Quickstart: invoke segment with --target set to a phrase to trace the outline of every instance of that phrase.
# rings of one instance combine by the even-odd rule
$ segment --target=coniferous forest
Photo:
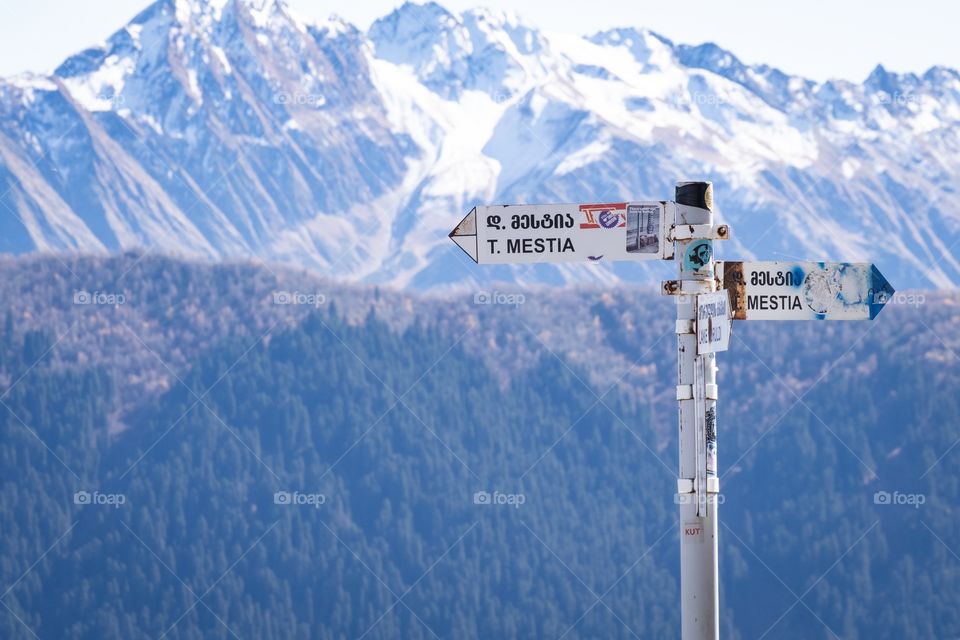
[[[473,292],[427,297],[331,284],[297,273],[244,264],[211,266],[132,254],[110,258],[4,258],[0,336],[0,589],[0,638],[675,638],[679,627],[673,307],[654,292],[628,288],[512,291],[512,304],[478,304]],[[872,323],[737,323],[730,351],[720,355],[719,448],[721,475],[721,619],[725,638],[948,638],[960,636],[960,396],[960,297],[918,292],[898,298]]]

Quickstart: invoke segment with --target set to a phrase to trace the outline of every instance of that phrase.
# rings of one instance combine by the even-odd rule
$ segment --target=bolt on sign
[[[667,218],[667,201],[591,204],[519,205],[491,205],[474,207],[450,234],[450,238],[478,264],[502,264],[619,261],[666,259],[672,257],[672,244],[666,242]]]

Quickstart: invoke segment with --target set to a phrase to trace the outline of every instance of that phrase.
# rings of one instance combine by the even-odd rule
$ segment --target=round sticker
[[[598,219],[599,224],[604,228],[608,229],[616,227],[621,222],[618,214],[611,210],[604,210],[599,214]]]
[[[708,240],[699,240],[688,244],[684,259],[684,265],[687,270],[697,271],[707,266],[712,258],[712,241]]]
[[[839,278],[839,272],[824,270],[811,270],[804,279],[802,289],[805,300],[810,309],[819,314],[827,314],[838,305],[838,300],[841,296],[841,284]]]

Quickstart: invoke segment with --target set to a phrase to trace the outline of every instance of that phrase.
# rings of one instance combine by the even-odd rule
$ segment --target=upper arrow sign
[[[867,263],[784,262],[729,262],[717,262],[717,272],[722,279],[724,288],[730,290],[734,319],[761,320],[860,320],[873,319],[893,296],[894,290],[874,265]]]
[[[497,205],[475,207],[450,234],[450,238],[476,262],[482,264],[585,262],[661,259],[672,256],[672,244],[665,241],[668,226],[666,201],[597,204]]]

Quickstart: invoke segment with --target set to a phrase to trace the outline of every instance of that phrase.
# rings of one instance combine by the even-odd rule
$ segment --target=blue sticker
[[[603,228],[610,229],[619,225],[621,221],[618,213],[610,210],[603,210],[597,218],[599,223]]]
[[[690,243],[687,247],[684,259],[684,266],[687,271],[698,271],[709,264],[713,256],[712,241],[708,240],[698,240]]]
[[[791,274],[792,272],[792,286],[799,288],[803,282],[805,277],[805,273],[801,266],[795,265],[792,269]]]

